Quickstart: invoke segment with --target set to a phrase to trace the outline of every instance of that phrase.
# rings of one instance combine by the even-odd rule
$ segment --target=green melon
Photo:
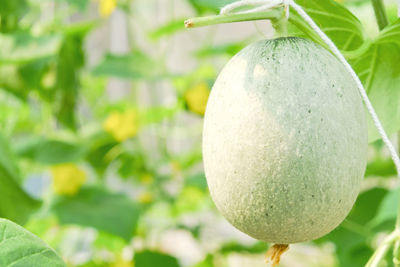
[[[288,37],[256,42],[245,48],[230,60],[219,75],[214,85],[208,102],[204,121],[203,144],[204,167],[211,195],[219,211],[233,226],[256,239],[281,244],[288,244],[316,239],[330,232],[342,222],[351,209],[359,192],[367,161],[367,127],[364,108],[355,83],[338,59],[319,45],[301,38]]]

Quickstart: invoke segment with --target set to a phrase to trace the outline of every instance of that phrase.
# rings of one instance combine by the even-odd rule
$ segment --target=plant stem
[[[286,16],[285,17],[285,12],[286,11],[282,10],[282,14],[279,19],[276,19],[271,21],[276,33],[279,37],[283,37],[287,36],[288,33],[287,28],[288,20]]]
[[[387,252],[393,244],[393,243],[399,239],[399,233],[397,229],[391,233],[391,234],[386,237],[375,251],[374,253],[365,266],[366,267],[378,267],[380,263],[383,259],[386,256]]]
[[[271,20],[277,20],[281,18],[283,13],[281,8],[275,8],[271,10],[249,13],[228,14],[224,15],[225,14],[210,16],[193,18],[189,19],[184,22],[186,28],[200,27],[218,24],[247,21],[262,20],[268,19]]]
[[[389,22],[386,14],[385,8],[383,4],[382,0],[372,0],[372,3],[375,15],[379,28],[379,30],[381,30],[387,26]]]

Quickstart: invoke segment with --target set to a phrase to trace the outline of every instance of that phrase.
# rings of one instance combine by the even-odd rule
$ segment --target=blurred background
[[[264,257],[268,245],[246,236],[228,224],[217,211],[209,195],[202,166],[201,147],[202,121],[209,92],[218,73],[226,62],[244,46],[255,40],[274,37],[274,31],[268,21],[248,22],[185,30],[182,21],[190,17],[213,14],[230,0],[0,0],[0,183],[0,215],[15,221],[40,237],[57,251],[69,266],[92,267],[102,266],[125,267],[217,267],[265,266]],[[343,225],[329,235],[312,243],[296,244],[283,256],[281,266],[361,266],[386,231],[392,229],[395,215],[376,215],[380,202],[389,195],[388,189],[396,185],[394,167],[380,140],[371,144],[366,182],[355,208]],[[344,2],[362,21],[371,38],[378,32],[369,0],[355,0]],[[396,18],[395,1],[386,1],[389,18]],[[364,223],[374,218],[373,227],[367,228]]]

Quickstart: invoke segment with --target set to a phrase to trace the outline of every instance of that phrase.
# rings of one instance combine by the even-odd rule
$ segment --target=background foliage
[[[0,220],[0,266],[20,262],[28,255],[31,263],[39,262],[53,266],[63,266],[61,259],[69,266],[93,267],[108,266],[166,267],[263,266],[263,255],[268,245],[254,240],[233,229],[217,212],[210,198],[202,168],[200,147],[202,119],[210,89],[218,72],[226,61],[251,41],[272,36],[272,30],[268,22],[216,26],[201,30],[183,31],[183,19],[190,17],[217,13],[219,8],[232,0],[119,0],[4,0],[0,5],[0,216],[9,220]],[[400,23],[397,17],[395,3],[388,0],[386,5],[391,24],[379,33],[374,20],[370,2],[366,0],[342,1],[297,0],[345,54],[359,75],[388,133],[395,138],[400,126]],[[395,169],[371,122],[369,132],[370,141],[369,160],[362,191],[353,210],[344,222],[330,234],[312,243],[295,245],[283,258],[282,266],[363,266],[383,236],[393,229],[399,192],[395,178]],[[290,15],[290,33],[322,43],[293,10]],[[59,256],[44,243],[11,221],[21,225],[42,239],[57,252]],[[5,253],[17,247],[18,254]],[[234,39],[227,28],[239,36]],[[387,267],[392,264],[388,255]]]

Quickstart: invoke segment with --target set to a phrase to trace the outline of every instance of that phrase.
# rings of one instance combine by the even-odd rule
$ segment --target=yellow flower
[[[117,3],[117,0],[100,0],[99,12],[102,17],[106,17],[110,16],[116,7]]]
[[[189,89],[185,92],[184,97],[188,106],[189,110],[195,113],[202,115],[204,115],[210,91],[210,90],[207,84],[203,82],[204,83],[200,83],[193,87]]]
[[[53,188],[56,193],[60,195],[75,195],[79,190],[85,181],[86,179],[86,173],[80,169],[74,164],[70,163],[66,163],[68,164],[64,164],[56,165],[51,167],[51,171],[53,178]]]
[[[104,130],[112,135],[117,141],[121,142],[136,135],[138,131],[138,117],[137,113],[133,110],[128,110],[122,113],[117,111],[112,112],[105,120],[103,126]]]
[[[153,194],[149,192],[144,192],[140,194],[138,199],[139,203],[145,204],[149,204],[149,203],[153,202]]]

